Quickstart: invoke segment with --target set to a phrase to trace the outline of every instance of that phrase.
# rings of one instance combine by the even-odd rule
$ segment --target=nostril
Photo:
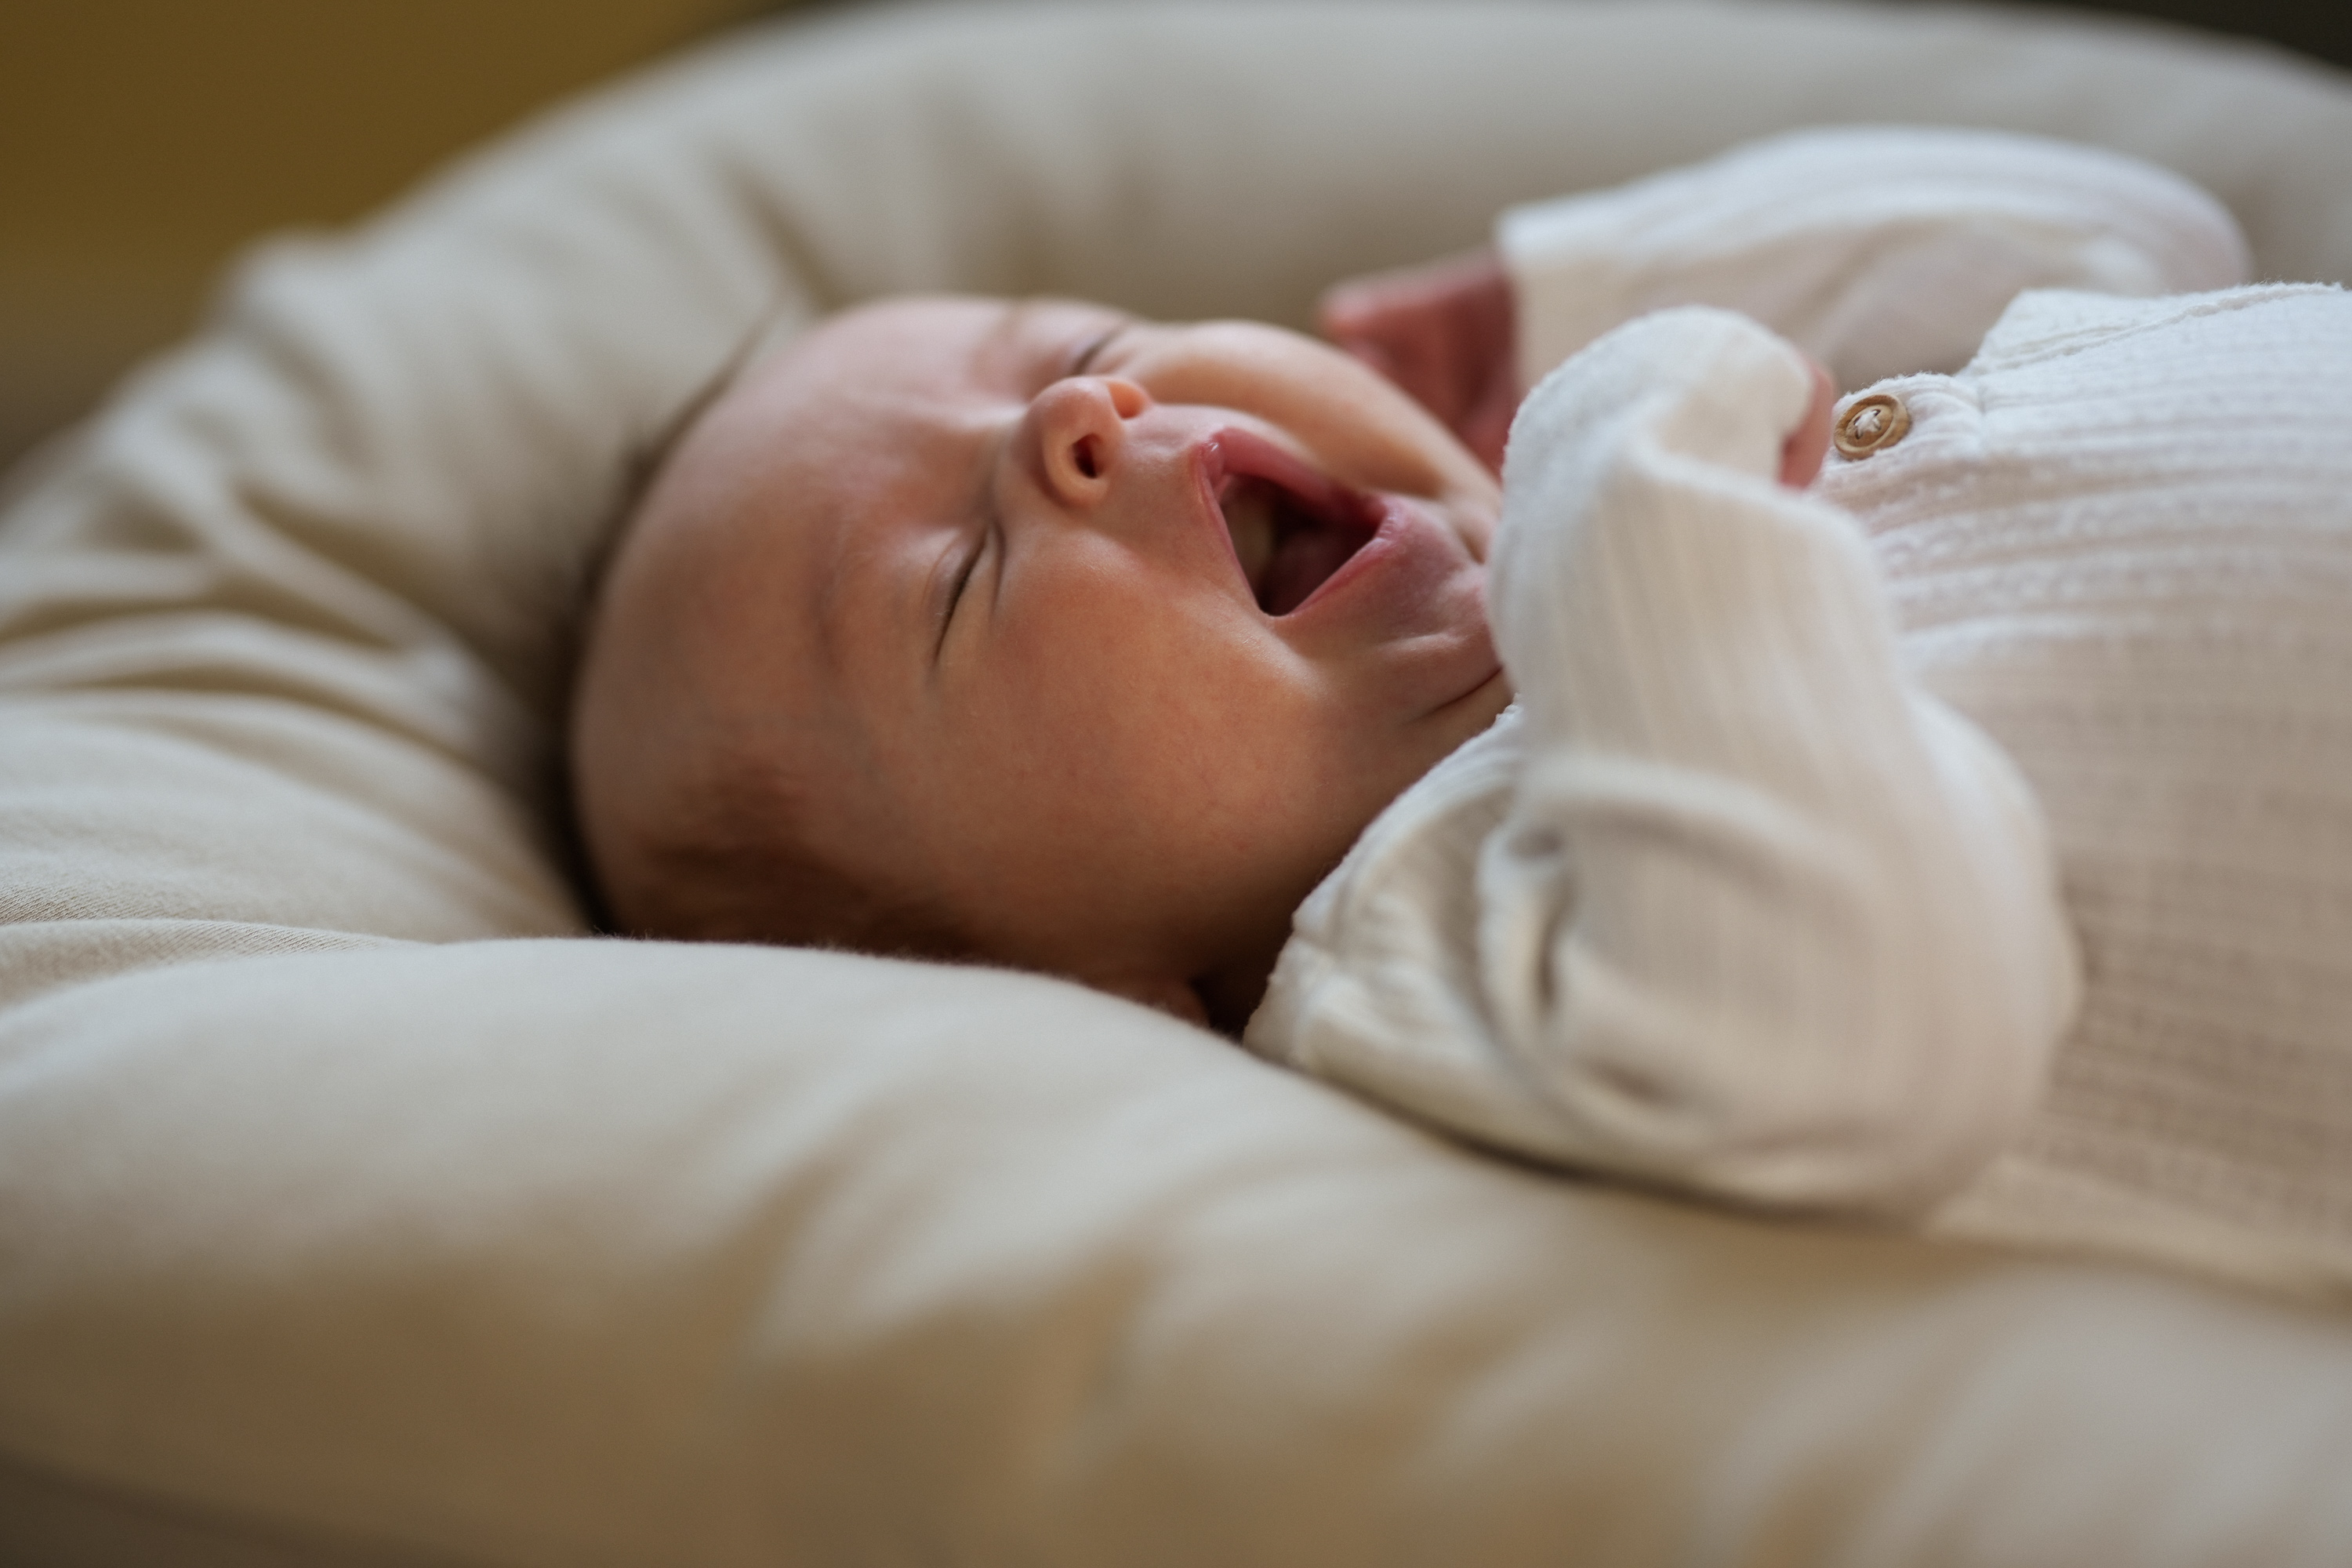
[[[1074,445],[1072,450],[1073,460],[1079,472],[1086,478],[1090,479],[1099,477],[1099,467],[1096,449],[1097,438],[1089,436],[1081,437]]]

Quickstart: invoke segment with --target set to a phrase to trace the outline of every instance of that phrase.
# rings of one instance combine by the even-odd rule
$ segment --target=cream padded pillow
[[[1330,278],[1474,242],[1505,203],[1614,180],[1807,121],[1906,119],[2011,126],[2105,142],[2180,167],[2231,203],[2267,275],[2352,278],[2352,90],[2281,60],[1994,13],[1670,2],[1655,5],[1117,6],[886,13],[754,34],[637,80],[515,137],[360,233],[278,245],[244,269],[207,331],[24,480],[0,534],[0,1560],[68,1563],[2326,1563],[2352,1559],[2352,1326],[2137,1276],[1739,1220],[1537,1176],[1464,1153],[1160,1017],[1049,981],[812,953],[592,942],[562,861],[553,763],[573,606],[633,461],[753,323],[897,289],[1064,289],[1161,313],[1300,317]]]

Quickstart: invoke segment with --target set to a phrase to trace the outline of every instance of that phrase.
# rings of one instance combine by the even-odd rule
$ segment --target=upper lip
[[[1197,454],[1202,489],[1235,563],[1260,608],[1269,615],[1286,615],[1306,602],[1379,530],[1385,510],[1378,498],[1337,480],[1273,440],[1247,429],[1228,426],[1203,441]],[[1247,562],[1235,530],[1261,521],[1273,530],[1260,562]],[[1235,515],[1270,504],[1272,516],[1261,519]]]

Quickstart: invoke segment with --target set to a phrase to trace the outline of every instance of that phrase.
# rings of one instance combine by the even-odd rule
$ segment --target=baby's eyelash
[[[937,618],[937,629],[930,661],[935,668],[943,657],[946,641],[967,588],[976,570],[987,537],[984,531],[956,566],[953,578],[946,591]]]
[[[1085,374],[1104,348],[1118,335],[1120,329],[1115,327],[1106,331],[1085,343],[1075,357],[1066,374],[1072,375]]]
[[[984,531],[968,552],[959,569],[950,593],[946,620],[951,622],[971,579],[974,575],[986,542],[986,534]]]

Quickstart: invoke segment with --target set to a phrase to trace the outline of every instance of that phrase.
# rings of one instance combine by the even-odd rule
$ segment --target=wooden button
[[[1833,434],[1837,451],[1849,459],[1862,459],[1902,440],[1912,425],[1907,409],[1897,396],[1881,394],[1861,398],[1848,407],[1839,418]]]

